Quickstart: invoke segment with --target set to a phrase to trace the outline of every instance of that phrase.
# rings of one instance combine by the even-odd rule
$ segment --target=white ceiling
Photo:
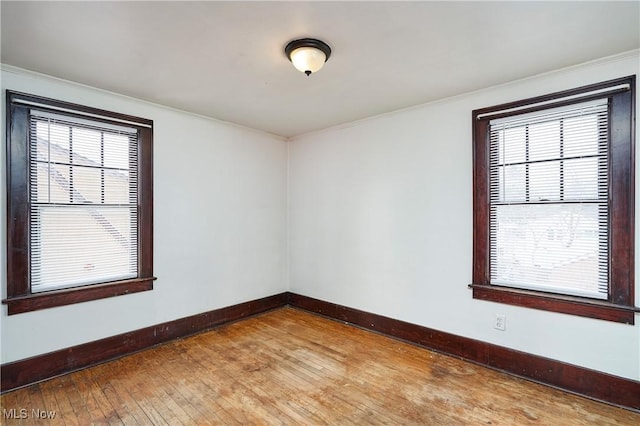
[[[8,64],[284,136],[284,138],[561,68],[640,47],[640,2],[199,2],[1,2],[1,62]],[[308,77],[294,69],[282,51],[288,41],[302,37],[321,38],[333,48],[333,55],[321,71]]]

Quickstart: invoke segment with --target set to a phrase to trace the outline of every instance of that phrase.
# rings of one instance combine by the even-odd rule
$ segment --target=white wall
[[[10,89],[138,116],[154,120],[154,272],[158,278],[152,291],[9,316],[4,304],[1,313],[1,362],[5,363],[214,309],[286,291],[286,249],[285,245],[287,144],[276,137],[229,124],[203,118],[125,97],[3,66],[2,71],[2,135],[4,135],[4,89]],[[1,225],[1,278],[2,298],[6,298],[6,228]],[[2,193],[6,195],[5,143],[0,151],[0,183]],[[0,223],[6,223],[6,199],[3,195],[0,202]]]
[[[472,274],[472,165],[471,110],[638,73],[638,52],[528,79],[296,138],[289,145],[290,164],[289,197],[290,291],[433,328],[633,379],[640,380],[640,315],[636,315],[636,326],[578,317],[476,300],[468,288]],[[499,313],[507,316],[507,331],[493,330],[493,317]],[[640,288],[636,286],[636,298],[640,301]]]

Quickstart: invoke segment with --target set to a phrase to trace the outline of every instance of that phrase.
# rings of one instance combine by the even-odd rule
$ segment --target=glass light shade
[[[307,73],[307,74],[316,72],[322,68],[327,59],[325,53],[318,49],[313,47],[301,47],[292,51],[290,55],[291,61],[297,70]]]

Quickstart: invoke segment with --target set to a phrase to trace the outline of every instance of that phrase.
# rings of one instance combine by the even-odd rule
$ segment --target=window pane
[[[564,157],[570,157],[592,155],[598,155],[598,116],[595,114],[570,118],[564,120],[564,127],[563,131],[564,139]]]
[[[38,162],[33,164],[31,181],[32,201],[44,203],[67,203],[71,202],[70,176],[70,166],[51,163],[42,163]],[[32,173],[37,173],[34,177]]]
[[[568,160],[564,162],[564,191],[565,199],[570,200],[594,200],[598,199],[598,164],[600,160],[597,158],[584,158],[578,159]],[[606,200],[606,185],[604,185],[602,197]],[[602,171],[606,174],[606,169]]]
[[[126,135],[110,133],[104,133],[104,166],[112,168],[129,169],[129,150],[130,138]]]
[[[36,123],[36,135],[37,139],[36,152],[36,160],[68,163],[70,161],[69,142],[69,126],[54,123],[47,121],[38,120]]]
[[[493,207],[491,230],[491,284],[504,285],[592,297],[603,299],[607,297],[606,249],[603,254],[601,246],[607,242],[606,227],[600,223],[603,207],[596,204],[555,204],[553,205],[510,205]]]
[[[96,130],[77,127],[72,127],[72,160],[73,164],[95,166],[101,166],[101,132]]]
[[[130,201],[130,190],[129,173],[125,171],[104,170],[104,202],[110,204],[125,204],[131,202],[135,204],[136,200],[135,198]]]
[[[31,179],[32,183],[31,190],[32,192],[31,199],[37,202],[50,202],[49,193],[49,187],[50,183],[49,176],[49,163],[34,163],[31,172]],[[32,182],[36,182],[35,186]]]
[[[31,210],[33,231],[31,261],[32,269],[32,291],[38,291],[136,277],[137,261],[135,222],[136,212],[135,207],[114,208],[91,206],[57,206],[55,207],[36,207]]]
[[[101,169],[97,168],[92,168],[75,166],[71,168],[73,175],[73,184],[72,203],[101,203],[101,188],[102,184],[101,175]]]
[[[504,166],[499,169],[498,182],[499,187],[497,193],[499,197],[496,201],[505,202],[518,202],[526,200],[526,165],[514,165],[512,166]]]
[[[560,158],[560,121],[552,121],[548,122],[529,125],[529,146],[528,161],[535,161]]]
[[[529,201],[555,201],[560,199],[560,161],[546,162],[529,164]]]
[[[500,132],[499,141],[499,160],[500,164],[505,164],[517,162],[522,162],[526,160],[526,129],[523,127],[518,127],[514,128],[509,128]]]

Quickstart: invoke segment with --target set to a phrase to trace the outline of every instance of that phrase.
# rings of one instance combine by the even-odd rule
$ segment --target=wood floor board
[[[209,414],[199,408],[207,405],[203,404],[198,404],[198,400],[188,386],[184,386],[184,381],[181,374],[175,375],[175,371],[169,371],[165,368],[167,363],[159,362],[161,358],[150,353],[144,360],[147,366],[153,373],[154,386],[163,387],[167,407],[175,410],[180,413],[180,421],[184,424],[188,424],[196,421],[204,416]]]
[[[28,393],[26,400],[28,401],[29,406],[42,407],[43,403],[42,398],[38,397],[39,392],[36,390],[30,390]],[[31,424],[35,424],[36,420],[30,418],[24,423],[27,425]]]
[[[210,363],[206,348],[201,346],[197,339],[193,339],[188,347],[187,352],[190,356],[191,362],[198,366],[199,376],[200,380],[206,387],[206,391],[210,400],[209,404],[214,404],[218,407],[216,411],[220,416],[235,424],[246,424],[249,422],[245,412],[239,409],[232,396],[236,391],[239,385],[237,381],[233,380],[219,365]]]
[[[225,376],[239,377],[243,377],[237,390],[240,392],[240,396],[245,399],[244,403],[250,405],[252,414],[259,414],[257,422],[264,419],[270,423],[291,423],[293,418],[279,410],[275,406],[277,401],[269,390],[277,384],[267,376],[263,374],[252,374],[260,371],[265,365],[265,360],[261,359],[260,355],[263,351],[258,344],[251,347],[252,351],[244,354],[242,363],[234,362],[227,363],[223,368]],[[207,347],[206,350],[214,353],[227,350],[226,355],[237,356],[242,354],[236,351],[236,343],[234,343],[233,338],[229,338],[224,345],[212,345]]]
[[[30,407],[30,398],[28,392],[20,393],[20,394],[15,395],[15,402],[17,405],[17,407]],[[3,406],[4,408],[4,403]]]
[[[183,396],[187,397],[202,415],[199,419],[211,419],[212,424],[220,422],[225,418],[224,411],[216,401],[215,394],[208,385],[206,380],[200,380],[201,376],[206,379],[208,372],[200,370],[199,366],[187,353],[187,348],[191,342],[189,341],[177,341],[178,352],[176,357],[165,363],[161,362],[164,366],[164,370],[166,374],[167,383],[171,383]]]
[[[302,377],[293,370],[294,365],[280,358],[270,357],[264,354],[260,361],[253,360],[237,369],[234,373],[243,377],[251,376],[256,376],[254,373],[260,369],[267,368],[272,369],[271,374],[267,374],[267,380],[252,379],[249,377],[244,385],[253,389],[257,386],[264,395],[276,388],[280,388],[287,391],[282,393],[286,402],[280,405],[286,412],[290,416],[295,419],[306,418],[308,422],[311,418],[318,420],[317,410],[313,408],[315,401],[308,396],[312,385],[309,383],[308,378]],[[265,401],[268,404],[274,402],[273,398],[271,397]],[[268,366],[278,364],[272,368]]]
[[[108,389],[112,390],[115,397],[122,402],[123,407],[127,412],[129,416],[123,418],[123,422],[141,425],[149,424],[150,420],[144,411],[133,397],[129,391],[126,384],[120,378],[115,380],[111,380],[106,383],[109,387]]]
[[[80,424],[87,424],[96,418],[103,418],[107,424],[122,424],[120,417],[116,414],[108,400],[103,396],[101,386],[94,383],[91,376],[92,370],[82,370],[76,374],[68,376],[72,379],[73,387],[69,386],[67,393],[69,401]]]
[[[139,423],[135,418],[131,412],[131,410],[127,404],[122,400],[111,382],[107,382],[102,385],[102,389],[104,393],[105,397],[114,408],[119,417],[121,421],[125,426],[132,425],[138,425]]]
[[[71,403],[70,395],[75,391],[75,386],[73,383],[73,379],[71,375],[67,375],[58,378],[55,382],[56,385],[53,391],[60,411],[55,414],[59,415],[64,420],[65,424],[73,426],[80,425],[80,423],[76,415],[73,407]],[[26,407],[30,410],[35,407]],[[105,419],[100,419],[103,424]]]
[[[143,362],[147,373],[142,386],[149,387],[156,389],[155,396],[160,403],[153,405],[161,416],[168,424],[172,425],[189,424],[193,419],[189,415],[185,409],[185,405],[177,402],[172,395],[173,391],[172,386],[165,386],[165,382],[161,379],[158,373],[158,367],[154,361],[158,357],[154,357],[151,352],[145,352],[141,354],[141,362]]]
[[[0,401],[4,409],[43,409],[57,412],[53,420],[2,418],[2,424],[42,424],[65,425],[109,424],[118,425],[228,425],[289,425],[294,424],[317,425],[474,425],[479,424],[506,425],[640,425],[640,414],[573,395],[339,322],[292,308],[282,308],[196,335],[169,343],[107,363],[1,395]]]
[[[194,408],[190,413],[196,422],[199,419],[211,419],[212,422],[222,421],[218,414],[222,409],[216,404],[211,402],[208,390],[204,384],[196,380],[192,380],[188,374],[194,374],[192,369],[186,374],[183,372],[184,365],[179,358],[166,363],[160,363],[156,370],[161,378],[178,394],[189,402],[189,405]]]
[[[136,423],[140,425],[149,424],[152,419],[145,409],[144,402],[136,398],[139,392],[135,383],[139,373],[128,368],[125,358],[96,367],[104,373],[105,377],[109,377],[109,372],[112,376],[108,379],[102,379],[111,386],[116,396],[122,403]],[[141,363],[138,360],[138,367]]]
[[[55,390],[57,386],[56,382],[57,378],[53,380],[50,380],[30,386],[36,389],[42,394],[45,406],[43,408],[49,411],[56,413],[55,419],[56,421],[60,417],[61,409],[57,401]],[[6,406],[2,400],[3,396],[0,396],[0,401],[2,401],[2,407],[17,408],[15,407],[24,408],[17,405],[13,405],[8,401]],[[23,407],[29,409],[40,408],[31,406],[29,407]],[[15,394],[18,392],[12,392],[6,395]],[[67,424],[65,422],[59,424]],[[7,420],[6,417],[2,420]]]
[[[161,413],[164,409],[164,404],[159,396],[163,391],[152,388],[146,378],[154,372],[149,373],[144,364],[142,354],[139,354],[138,362],[140,365],[140,374],[132,374],[129,381],[128,379],[124,384],[128,389],[132,398],[137,403],[151,423],[155,425],[170,425],[170,423],[165,419]]]

